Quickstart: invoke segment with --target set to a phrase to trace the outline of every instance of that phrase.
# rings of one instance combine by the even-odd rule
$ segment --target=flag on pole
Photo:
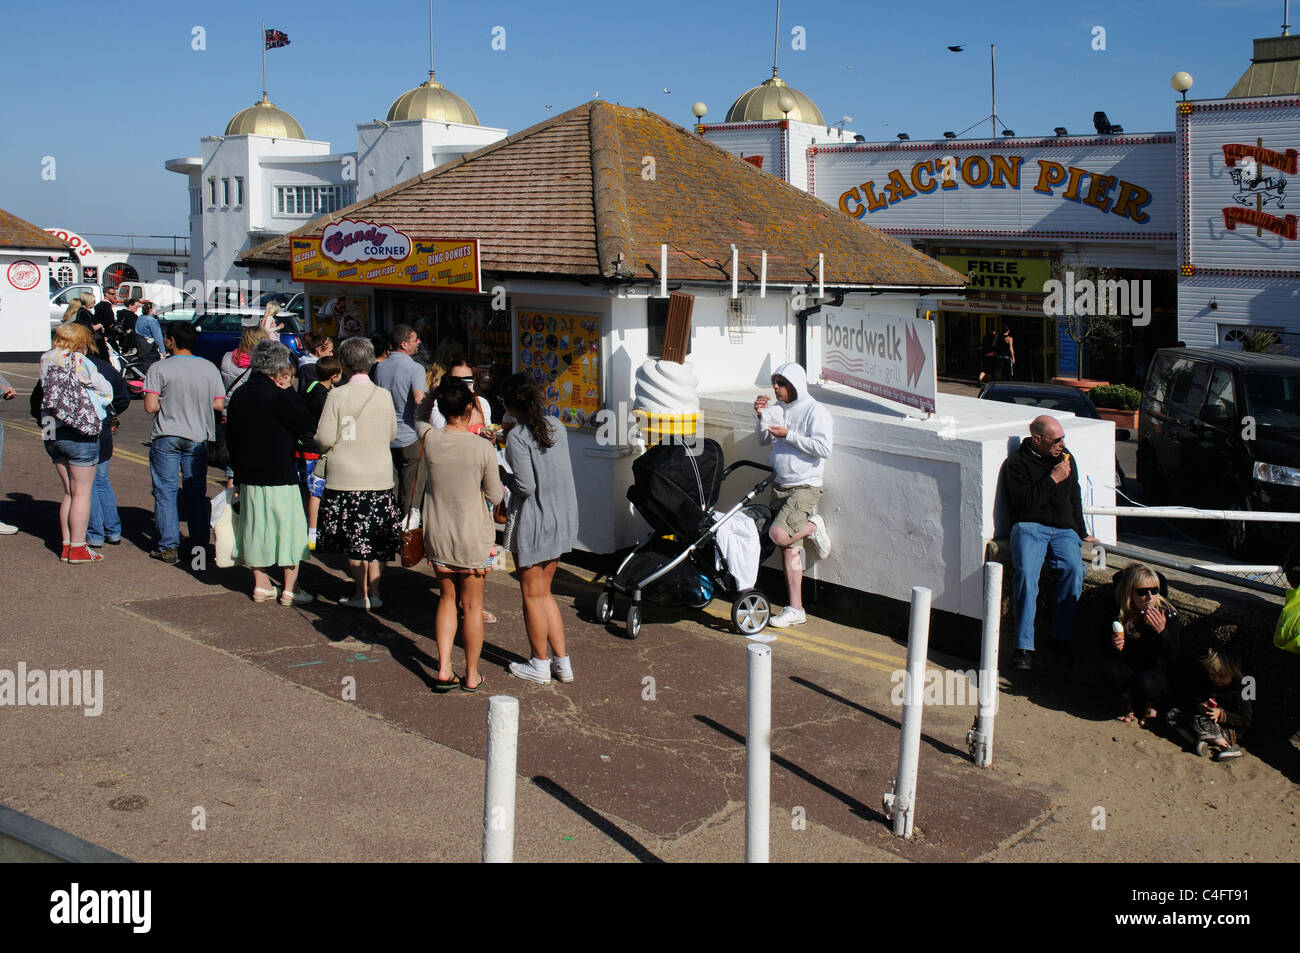
[[[265,49],[271,49],[278,48],[290,45],[290,41],[288,37],[283,31],[269,29],[264,31],[265,39]]]

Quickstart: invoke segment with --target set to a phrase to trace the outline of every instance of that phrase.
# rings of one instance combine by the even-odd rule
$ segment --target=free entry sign
[[[845,309],[834,313],[826,312],[822,377],[933,414],[937,389],[934,324],[925,318],[887,313],[873,313],[864,309]]]

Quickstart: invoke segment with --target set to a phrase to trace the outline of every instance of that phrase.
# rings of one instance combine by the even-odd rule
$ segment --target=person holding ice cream
[[[782,550],[785,575],[789,591],[789,604],[769,622],[778,628],[806,623],[806,616],[802,605],[803,551],[802,540],[811,536],[821,559],[827,558],[831,550],[831,542],[822,517],[814,512],[822,493],[825,462],[830,457],[833,440],[833,427],[831,413],[810,395],[805,368],[791,361],[778,367],[771,377],[776,403],[761,394],[754,402],[760,444],[772,446],[770,462],[775,472],[772,506],[776,513],[769,535]]]

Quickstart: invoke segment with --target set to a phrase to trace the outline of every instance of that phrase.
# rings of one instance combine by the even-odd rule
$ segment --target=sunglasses
[[[1133,591],[1136,595],[1151,596],[1157,595],[1159,591],[1159,587],[1146,587],[1142,588],[1135,588]]]
[[[474,385],[474,376],[466,376],[450,375],[452,379],[464,382],[466,386],[473,387]]]

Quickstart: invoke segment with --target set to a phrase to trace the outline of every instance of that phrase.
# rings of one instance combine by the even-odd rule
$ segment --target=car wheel
[[[1244,559],[1248,549],[1252,548],[1254,535],[1251,522],[1242,520],[1229,520],[1224,522],[1225,534],[1225,545],[1234,556]],[[1250,499],[1247,495],[1238,500],[1232,509],[1243,511],[1251,511]]]

